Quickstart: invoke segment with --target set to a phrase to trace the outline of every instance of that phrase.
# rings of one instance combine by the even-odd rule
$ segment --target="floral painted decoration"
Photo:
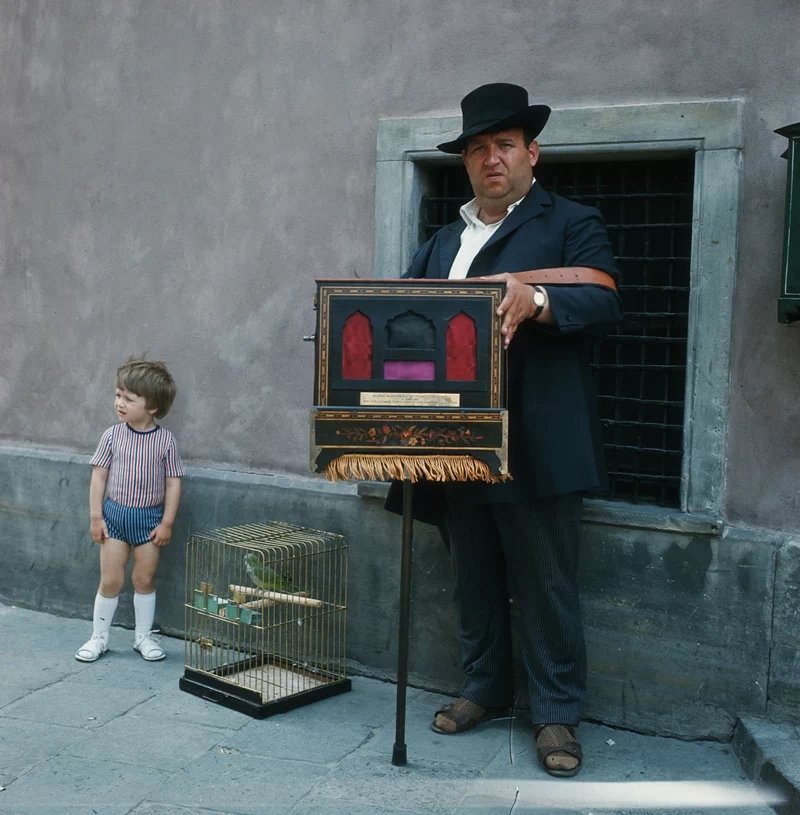
[[[420,446],[457,446],[461,447],[473,445],[482,440],[482,436],[473,434],[469,429],[463,427],[438,429],[414,425],[409,426],[385,424],[381,425],[361,426],[338,429],[336,435],[341,436],[351,442],[378,446],[385,445]]]

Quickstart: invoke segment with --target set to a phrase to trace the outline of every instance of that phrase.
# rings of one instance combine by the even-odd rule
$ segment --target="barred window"
[[[612,499],[673,507],[680,506],[689,296],[694,170],[692,155],[678,158],[654,158],[645,160],[548,162],[537,166],[537,181],[564,197],[598,207],[605,219],[621,274],[620,294],[625,308],[625,320],[616,333],[595,346],[593,364]],[[419,239],[423,243],[441,227],[459,218],[459,207],[473,196],[463,167],[451,164],[430,164],[427,175],[427,194],[421,201]]]

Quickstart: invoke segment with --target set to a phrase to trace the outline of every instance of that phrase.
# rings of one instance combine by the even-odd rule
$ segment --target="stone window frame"
[[[686,528],[686,515],[697,516],[696,531],[717,532],[725,504],[731,331],[742,179],[743,100],[722,100],[554,109],[540,141],[543,156],[621,159],[695,154],[689,323],[683,441],[684,447],[680,511],[599,500],[589,501],[589,515],[599,522],[617,523],[627,517],[633,525]],[[459,135],[461,118],[454,115],[380,119],[377,130],[374,277],[396,278],[408,267],[417,243],[420,200],[426,192],[426,166],[455,159],[437,151],[435,145]]]

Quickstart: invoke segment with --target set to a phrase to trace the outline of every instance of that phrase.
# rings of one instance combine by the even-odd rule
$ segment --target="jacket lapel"
[[[517,207],[510,213],[502,224],[481,249],[473,262],[467,276],[471,276],[472,270],[475,266],[475,261],[487,250],[528,221],[539,216],[552,205],[549,195],[537,180],[529,193]]]
[[[460,248],[460,237],[466,226],[462,218],[458,222],[454,223],[446,228],[440,233],[439,246],[439,265],[432,277],[441,278],[448,278],[451,267]]]

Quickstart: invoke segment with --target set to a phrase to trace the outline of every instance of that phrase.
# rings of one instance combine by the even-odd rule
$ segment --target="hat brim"
[[[548,105],[532,105],[513,114],[503,119],[480,123],[467,129],[455,140],[437,145],[437,149],[448,154],[460,154],[466,146],[467,140],[471,137],[487,133],[521,127],[533,133],[533,138],[537,137],[547,123],[551,110]]]

